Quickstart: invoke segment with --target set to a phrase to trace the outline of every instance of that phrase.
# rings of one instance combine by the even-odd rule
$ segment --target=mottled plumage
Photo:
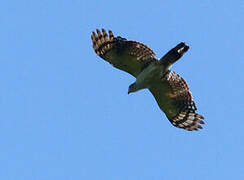
[[[101,33],[98,29],[96,32],[92,32],[91,38],[93,43],[93,47],[97,55],[98,55],[118,69],[125,71],[136,77],[136,82],[130,85],[128,93],[135,92],[141,89],[148,88],[155,98],[160,108],[166,115],[170,122],[175,126],[189,131],[194,130],[203,129],[200,125],[205,123],[202,120],[203,116],[194,112],[197,110],[187,83],[184,79],[174,72],[169,70],[172,64],[178,60],[189,48],[185,43],[180,43],[159,60],[155,58],[155,54],[150,48],[143,44],[135,41],[131,41],[120,37],[115,37],[111,31],[106,32],[103,28]]]

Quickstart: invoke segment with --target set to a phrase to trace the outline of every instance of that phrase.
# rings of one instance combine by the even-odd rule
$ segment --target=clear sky
[[[244,69],[244,1],[210,0],[195,1],[167,0],[144,1],[136,0],[111,1],[53,0],[2,0],[0,4],[0,50],[0,115],[0,180],[149,180],[190,180],[231,179],[240,180],[244,179],[244,120],[243,115]],[[190,45],[190,50],[171,68],[188,81],[200,114],[204,114],[206,123],[203,130],[196,132],[189,132],[173,127],[158,107],[155,100],[147,89],[127,96],[128,86],[136,80],[130,75],[114,68],[95,54],[91,46],[90,33],[97,28],[112,29],[115,35],[142,42],[151,47],[159,58],[178,43],[183,41]]]

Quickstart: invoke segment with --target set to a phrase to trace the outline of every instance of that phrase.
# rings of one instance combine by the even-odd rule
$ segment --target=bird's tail
[[[159,63],[168,67],[170,66],[183,56],[183,54],[189,49],[189,45],[188,47],[184,42],[179,43],[177,46],[176,46],[173,48],[160,59]]]

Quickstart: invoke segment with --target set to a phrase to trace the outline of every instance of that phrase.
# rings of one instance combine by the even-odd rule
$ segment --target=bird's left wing
[[[114,37],[112,31],[108,31],[109,35],[107,33],[103,28],[102,31],[96,30],[96,33],[92,32],[91,38],[93,43],[93,48],[97,55],[98,55],[105,60],[111,64],[115,67],[119,69],[127,72],[136,77],[147,65],[156,60],[154,57],[155,55],[153,51],[150,48],[143,44],[135,41],[131,41],[124,38],[118,37]]]
[[[157,80],[159,81],[154,82],[149,89],[155,98],[160,108],[166,115],[170,122],[176,127],[191,131],[194,130],[202,129],[201,125],[205,123],[201,120],[205,118],[201,115],[195,112],[197,109],[191,93],[187,84],[185,80],[173,71],[169,71]]]

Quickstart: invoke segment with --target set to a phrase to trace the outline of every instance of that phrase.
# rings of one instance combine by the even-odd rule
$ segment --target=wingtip
[[[106,34],[106,32],[104,28],[102,28],[102,33],[105,34]]]
[[[110,39],[113,39],[114,37],[113,32],[110,30],[108,30],[109,35]]]

